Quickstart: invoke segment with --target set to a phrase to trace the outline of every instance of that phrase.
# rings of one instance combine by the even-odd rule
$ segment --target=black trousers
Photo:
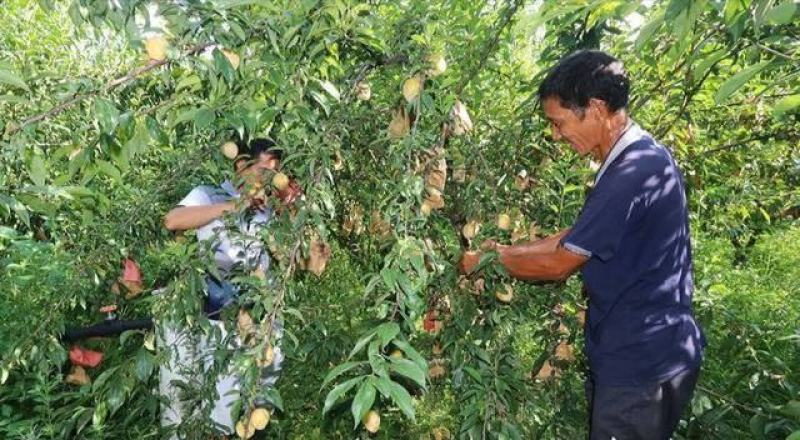
[[[669,440],[678,424],[684,410],[691,400],[699,374],[699,369],[681,373],[662,383],[643,386],[606,386],[595,384],[590,377],[585,384],[590,417],[589,424],[589,440]]]

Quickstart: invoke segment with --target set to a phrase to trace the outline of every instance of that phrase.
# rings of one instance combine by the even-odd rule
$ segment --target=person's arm
[[[511,276],[518,279],[532,281],[536,280],[547,281],[559,281],[564,280],[574,273],[587,261],[588,257],[567,250],[556,241],[555,249],[546,251],[517,249],[513,245],[506,249],[498,249],[499,260]]]
[[[565,229],[561,231],[539,240],[531,241],[510,246],[498,244],[492,241],[485,243],[489,246],[481,246],[485,250],[489,249],[500,250],[502,249],[510,255],[525,255],[533,253],[541,253],[552,252],[556,250],[562,237],[564,237],[571,229]]]
[[[194,229],[201,227],[222,216],[227,212],[237,209],[234,201],[220,203],[207,205],[193,206],[178,206],[167,213],[164,218],[164,224],[165,228],[171,231],[180,231]]]
[[[489,246],[498,252],[500,262],[512,277],[524,280],[536,280],[547,281],[564,280],[577,270],[587,261],[588,257],[570,251],[562,247],[558,242],[570,231],[567,229],[538,241],[508,246],[499,245]],[[480,259],[481,252],[467,252],[462,257],[460,265],[463,272],[468,273],[472,271]]]

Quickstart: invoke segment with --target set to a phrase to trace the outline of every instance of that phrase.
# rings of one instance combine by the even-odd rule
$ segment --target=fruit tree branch
[[[84,99],[96,96],[103,92],[108,92],[118,87],[131,81],[148,72],[168,63],[168,59],[162,60],[152,60],[145,65],[133,69],[126,74],[107,83],[100,89],[87,93],[75,96],[55,106],[47,111],[31,117],[23,121],[17,125],[10,125],[5,134],[10,136],[30,125],[52,117],[61,113]],[[211,43],[203,43],[193,47],[184,54],[187,55],[192,55],[197,53],[212,45]]]

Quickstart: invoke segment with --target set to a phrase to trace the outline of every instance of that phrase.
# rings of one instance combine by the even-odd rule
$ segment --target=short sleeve
[[[177,204],[180,206],[202,206],[211,204],[211,200],[208,193],[203,186],[196,187]]]
[[[572,252],[589,257],[595,257],[606,262],[614,256],[626,231],[630,227],[638,208],[639,193],[642,188],[640,181],[635,175],[621,176],[614,176],[606,175],[601,183],[589,196],[576,222],[569,232],[562,238],[561,243],[564,248]]]

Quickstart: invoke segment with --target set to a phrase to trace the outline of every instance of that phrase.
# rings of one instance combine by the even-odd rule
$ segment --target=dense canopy
[[[81,346],[103,353],[103,361],[76,377],[63,331],[104,320],[100,307],[115,303],[121,319],[173,320],[220,340],[202,313],[202,281],[211,257],[192,235],[170,234],[162,217],[194,187],[233,177],[232,142],[270,137],[282,151],[285,175],[272,182],[283,189],[294,178],[304,195],[278,214],[261,236],[274,260],[268,274],[239,274],[257,326],[252,345],[215,352],[215,366],[236,368],[246,383],[237,412],[253,417],[253,401],[267,399],[276,409],[256,438],[582,438],[586,433],[581,286],[579,276],[562,283],[533,284],[515,281],[489,263],[476,277],[459,276],[458,256],[490,239],[507,243],[535,239],[569,226],[575,219],[594,174],[593,164],[554,141],[536,96],[548,67],[576,49],[603,49],[622,60],[631,78],[630,115],[671,149],[687,180],[695,258],[695,309],[710,342],[699,387],[678,433],[682,438],[800,438],[800,140],[800,5],[794,0],[510,0],[506,1],[190,0],[4,0],[0,13],[0,434],[1,438],[164,438],[159,426],[158,368],[167,355],[150,330],[131,330],[109,339],[80,341]],[[270,323],[283,322],[284,370],[275,390],[258,387],[258,366],[276,341]],[[209,438],[214,428],[203,410],[177,428],[189,438]],[[184,386],[200,408],[214,393],[212,380],[201,374]],[[236,311],[224,315],[227,329],[242,329]]]

